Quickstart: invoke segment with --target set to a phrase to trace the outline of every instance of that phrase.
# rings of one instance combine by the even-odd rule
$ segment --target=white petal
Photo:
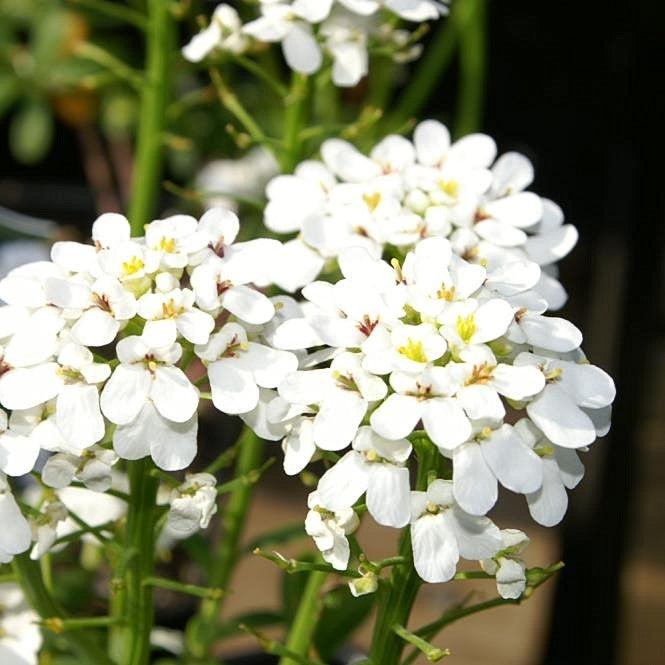
[[[0,403],[9,410],[18,410],[29,409],[46,402],[57,395],[63,384],[63,379],[58,375],[59,366],[55,363],[46,363],[32,368],[20,368],[9,371],[0,377]]]
[[[368,71],[368,53],[364,44],[352,42],[345,42],[330,48],[334,59],[332,74],[334,84],[341,87],[352,87],[358,84]]]
[[[414,397],[397,394],[392,394],[373,412],[370,418],[370,423],[375,432],[384,438],[393,440],[407,437],[412,433],[423,414],[423,404]]]
[[[457,540],[460,556],[472,560],[479,560],[492,557],[502,548],[502,543],[500,531],[492,521],[486,517],[473,516],[465,513],[458,506],[454,506],[452,510],[454,517],[452,523]]]
[[[260,324],[265,323],[271,319],[274,314],[274,306],[264,294],[250,287],[241,285],[231,287],[223,296],[222,301],[223,306],[233,314],[242,320],[252,324]]]
[[[32,471],[39,455],[40,449],[39,443],[32,437],[26,437],[9,431],[0,434],[0,471],[10,476],[22,476]]]
[[[0,550],[13,555],[24,553],[30,546],[31,542],[31,533],[29,525],[23,516],[13,496],[7,491],[0,491],[0,523],[3,527],[0,531]]]
[[[579,448],[592,444],[596,437],[595,428],[591,420],[574,402],[567,393],[554,383],[545,387],[543,392],[527,405],[527,414],[542,431],[549,440],[558,445],[568,448]]]
[[[119,245],[130,240],[130,225],[127,219],[122,215],[115,213],[105,213],[98,217],[92,226],[92,237],[93,241],[102,247],[109,247],[113,245]]]
[[[492,191],[499,196],[521,191],[527,188],[532,182],[534,178],[534,170],[530,160],[520,153],[514,152],[507,152],[499,157],[492,167],[493,182]]]
[[[481,448],[485,460],[503,486],[512,491],[525,494],[534,492],[539,489],[542,483],[542,466],[540,458],[526,445],[510,425],[505,424],[500,428],[492,432],[491,436],[487,439],[482,441]]]
[[[252,411],[257,405],[259,398],[259,390],[250,372],[239,367],[233,358],[226,358],[209,365],[208,372],[211,388],[213,403],[217,409],[228,414],[237,414]]]
[[[141,367],[121,364],[115,370],[102,391],[100,400],[101,410],[110,421],[118,425],[127,424],[134,420],[142,409],[151,389],[152,381],[151,374]]]
[[[177,336],[177,328],[174,319],[159,319],[146,322],[141,337],[147,347],[154,348],[161,348],[170,346],[175,343]]]
[[[586,363],[566,363],[562,378],[562,386],[573,398],[580,407],[596,409],[605,407],[612,403],[616,395],[616,389],[612,378],[600,368]]]
[[[527,236],[522,230],[504,222],[490,218],[480,221],[474,225],[473,230],[482,238],[500,247],[515,247],[525,243]]]
[[[458,399],[470,419],[477,420],[481,420],[485,419],[494,420],[501,420],[505,414],[505,409],[502,402],[494,388],[487,385],[478,384],[464,387],[458,394]]]
[[[160,366],[155,370],[153,383],[150,392],[150,396],[160,414],[169,420],[180,423],[188,422],[197,409],[199,400],[199,393],[181,369],[169,366]]]
[[[409,470],[404,467],[398,467],[392,464],[384,463],[372,463],[370,467],[366,501],[369,512],[379,525],[401,528],[409,522],[410,516],[410,493]]]
[[[56,407],[56,419],[57,425],[65,440],[71,445],[80,449],[84,449],[101,440],[105,432],[105,425],[100,409],[98,388],[94,385],[73,384],[64,386],[57,398]]]
[[[282,41],[282,47],[285,59],[290,68],[300,73],[307,74],[311,74],[315,72],[320,68],[322,61],[322,55],[320,49],[316,40],[312,34],[310,27],[306,24],[298,22],[292,24],[291,28]]]
[[[249,341],[247,350],[238,356],[238,366],[251,372],[257,384],[264,388],[276,388],[284,379],[287,375],[297,370],[298,366],[298,358],[292,353],[270,348],[270,347]]]
[[[91,308],[83,313],[73,326],[71,332],[75,341],[82,345],[95,347],[110,344],[115,338],[119,330],[119,323],[110,313],[97,308]]]
[[[314,440],[318,447],[324,450],[339,450],[349,445],[356,434],[367,409],[367,404],[357,392],[340,389],[333,392],[321,403],[320,408],[314,419]]]
[[[174,471],[187,468],[195,458],[197,450],[198,414],[194,413],[190,419],[184,422],[173,422],[163,418],[157,414],[158,422],[158,436],[153,436],[150,446],[151,457],[158,467],[166,471]]]
[[[571,351],[579,347],[582,342],[582,334],[580,330],[567,320],[556,317],[549,317],[529,313],[521,319],[520,326],[526,336],[527,340],[531,345],[560,353]]]
[[[517,400],[522,400],[528,397],[538,394],[545,386],[545,381],[542,372],[536,367],[515,366],[501,363],[493,370],[491,382],[492,386],[501,394],[510,399]]]
[[[434,166],[440,163],[444,158],[450,147],[450,134],[446,126],[439,122],[434,120],[427,120],[418,124],[414,132],[414,141],[418,159],[421,164],[428,166]]]
[[[194,344],[206,344],[215,326],[215,322],[212,316],[206,312],[196,309],[192,309],[177,317],[176,324],[178,330],[183,337]]]
[[[450,524],[443,512],[436,515],[426,515],[416,520],[411,526],[411,536],[415,569],[423,580],[430,583],[446,582],[455,575],[459,554],[456,539]]]
[[[364,462],[361,455],[355,451],[349,451],[320,478],[317,488],[320,505],[334,512],[346,508],[352,507],[362,494],[367,490],[369,473],[369,465]]]
[[[570,490],[574,489],[584,477],[585,469],[576,451],[559,447],[555,447],[554,456],[559,468],[560,476],[565,486]]]
[[[324,162],[332,172],[346,182],[364,182],[381,174],[380,167],[366,156],[361,154],[356,148],[346,141],[339,139],[328,139],[321,147],[321,152]]]
[[[524,247],[529,257],[534,261],[540,265],[548,265],[556,262],[565,257],[573,248],[576,244],[578,239],[578,233],[576,228],[571,225],[565,225],[549,232],[535,235],[528,238]]]
[[[526,495],[530,513],[534,520],[543,526],[550,527],[559,523],[563,518],[567,510],[568,500],[566,490],[561,479],[556,461],[550,458],[543,458],[543,483],[540,490],[532,494]]]
[[[542,215],[542,203],[540,197],[533,193],[529,192],[522,192],[515,194],[500,198],[483,205],[483,209],[489,216],[506,224],[519,228],[527,228],[539,221]]]
[[[498,497],[498,490],[496,477],[485,461],[479,444],[474,441],[461,445],[455,449],[453,460],[454,469],[453,477],[455,500],[466,512],[476,515],[485,515],[494,505]]]
[[[467,440],[471,434],[471,425],[460,405],[456,400],[445,398],[435,398],[426,401],[422,415],[424,427],[432,440],[438,447],[448,450],[453,449],[461,443]]]

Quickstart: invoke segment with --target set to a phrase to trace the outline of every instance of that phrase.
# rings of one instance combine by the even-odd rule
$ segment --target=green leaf
[[[26,164],[33,164],[42,159],[50,147],[53,135],[53,117],[49,106],[42,100],[32,99],[23,103],[12,118],[9,130],[9,140],[12,153],[17,160]]]
[[[372,608],[375,598],[375,594],[361,596],[357,598],[351,595],[349,588],[345,585],[338,587],[324,596],[324,606],[314,637],[314,643],[321,658],[324,662],[329,662],[349,638],[352,633],[366,620]]]

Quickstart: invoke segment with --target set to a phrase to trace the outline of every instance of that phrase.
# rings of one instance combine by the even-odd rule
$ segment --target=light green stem
[[[59,605],[51,595],[44,584],[38,563],[31,560],[27,554],[23,554],[14,558],[12,565],[13,570],[30,605],[44,621],[57,619],[65,620],[64,614]],[[82,630],[76,629],[63,632],[63,637],[79,657],[82,663],[92,663],[102,665],[112,665],[112,662],[99,647],[94,638]]]
[[[410,532],[405,529],[400,542],[399,555],[405,561],[405,565],[395,566],[392,570],[389,584],[382,589],[379,599],[379,611],[376,619],[370,654],[370,662],[374,665],[398,665],[405,645],[404,641],[394,630],[394,625],[407,626],[411,610],[422,582],[414,569],[411,545]],[[412,441],[418,457],[418,471],[415,489],[422,490],[426,489],[428,481],[428,474],[432,471],[436,472],[440,464],[440,455],[434,445],[426,437],[419,436]]]
[[[297,164],[301,155],[301,141],[300,133],[304,126],[306,121],[309,84],[309,79],[306,75],[294,72],[290,90],[286,102],[286,108],[284,120],[284,135],[283,140],[284,144],[281,164],[283,173],[291,173]]]
[[[460,87],[455,128],[457,137],[479,130],[484,103],[486,68],[486,59],[487,7],[486,0],[466,0],[460,4],[460,10],[452,17],[455,22],[460,42],[459,54],[460,70]]]
[[[147,665],[150,654],[150,635],[153,625],[153,595],[152,588],[144,582],[152,577],[154,566],[156,495],[159,482],[151,473],[152,463],[148,457],[142,460],[128,462],[128,471],[131,498],[128,509],[125,544],[126,552],[129,558],[125,569],[118,601],[114,608],[120,612],[125,624],[115,645],[119,650],[119,664],[124,665]]]
[[[240,553],[240,542],[254,490],[254,483],[238,484],[231,494],[223,513],[220,538],[209,578],[209,586],[218,589],[227,590],[234,565]],[[203,659],[207,656],[210,647],[215,638],[215,629],[218,623],[224,600],[224,594],[218,597],[205,599],[202,603],[198,615],[193,619],[193,623],[188,632],[188,651],[194,658]],[[238,455],[236,463],[234,477],[244,476],[261,466],[264,448],[264,442],[247,426],[238,443]]]
[[[172,74],[171,69],[174,39],[174,21],[170,11],[171,0],[148,0],[147,46],[145,80],[141,103],[136,154],[132,185],[132,193],[129,214],[133,235],[142,235],[144,226],[150,221],[154,213],[158,196],[163,163],[163,135]]]
[[[322,588],[326,581],[329,572],[315,570],[310,573],[292,625],[286,643],[286,649],[296,655],[307,657],[321,609],[320,603]],[[279,665],[298,665],[296,660],[284,655],[279,661]]]

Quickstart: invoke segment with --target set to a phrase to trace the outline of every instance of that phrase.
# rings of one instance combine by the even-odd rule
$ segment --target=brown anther
[[[111,312],[111,307],[107,295],[101,294],[93,293],[93,301],[96,306],[104,311]]]
[[[475,211],[474,218],[474,223],[477,223],[490,218],[491,216],[484,211],[480,208],[479,208]]]
[[[217,281],[217,285],[216,287],[218,296],[220,296],[233,286],[232,282],[228,280]]]
[[[521,307],[515,312],[514,316],[514,320],[518,323],[520,322],[527,312],[527,310],[525,307]]]
[[[486,363],[483,363],[479,365],[474,365],[470,377],[468,377],[465,383],[466,386],[472,385],[483,384],[487,383],[492,378],[492,374],[495,367]]]
[[[357,326],[361,333],[368,337],[372,332],[378,323],[378,320],[371,320],[368,315],[364,315],[362,320]]]

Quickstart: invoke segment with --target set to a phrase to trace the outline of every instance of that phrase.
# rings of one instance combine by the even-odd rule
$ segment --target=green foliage
[[[34,164],[42,159],[50,147],[53,135],[53,116],[47,104],[42,99],[36,98],[23,101],[12,118],[9,133],[10,148],[16,159],[26,164]]]

